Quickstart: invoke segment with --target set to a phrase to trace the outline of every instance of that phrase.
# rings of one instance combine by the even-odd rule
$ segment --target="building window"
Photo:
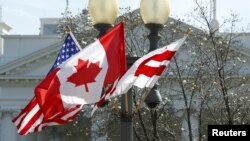
[[[43,34],[48,35],[53,35],[58,34],[57,29],[58,29],[58,25],[56,24],[45,24],[43,28]]]

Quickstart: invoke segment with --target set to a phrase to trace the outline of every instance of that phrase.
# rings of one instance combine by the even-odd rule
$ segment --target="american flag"
[[[80,50],[79,46],[80,47],[78,43],[71,32],[69,33],[68,33],[66,37],[63,45],[59,52],[54,64],[50,70],[49,72],[53,71],[52,70],[60,65],[69,58],[73,55],[80,51]]]
[[[19,114],[19,115],[12,120],[16,127],[17,127],[19,135],[26,135],[33,132],[37,132],[42,130],[43,129],[47,126],[51,126],[56,125],[67,123],[71,121],[77,116],[80,111],[82,107],[82,105],[78,105],[65,111],[61,113],[57,113],[57,115],[51,119],[46,121],[44,121],[43,117],[43,112],[39,105],[37,100],[34,96],[31,101],[29,103]],[[74,37],[74,35],[70,32],[69,32],[66,37],[63,45],[59,52],[54,64],[50,70],[49,73],[56,68],[61,64],[67,60],[69,58],[81,50],[81,49],[77,41]]]

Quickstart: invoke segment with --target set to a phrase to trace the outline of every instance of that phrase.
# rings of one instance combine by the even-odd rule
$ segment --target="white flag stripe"
[[[167,50],[172,51],[177,51],[181,46],[185,40],[186,40],[187,36],[184,36],[184,37],[164,47],[167,47]]]
[[[41,123],[43,124],[38,125],[38,128],[36,132],[38,131],[42,131],[42,127],[43,128],[48,126],[59,125],[59,123],[52,121],[54,122]]]
[[[42,131],[42,128],[43,124],[40,124],[38,127],[37,131]]]
[[[58,125],[59,123],[56,123],[57,121],[53,123],[51,122],[49,123],[43,120],[44,117],[41,109],[35,96],[30,102],[17,117],[13,119],[13,122],[16,127],[17,127],[19,135],[26,135],[33,132],[41,131],[43,127],[47,126],[48,125],[54,125],[54,124]],[[72,55],[73,55],[78,52],[81,48],[77,41],[72,33],[73,32],[69,32],[70,36],[67,36],[67,38],[65,38],[64,44],[61,49],[61,52],[69,51],[67,55],[70,53],[71,54],[69,57]],[[64,116],[67,117],[72,121],[71,117],[72,118],[76,116],[80,110],[81,109],[76,109],[76,112],[72,111],[69,113],[65,112],[65,114],[60,116]],[[60,61],[60,63],[64,62],[65,60],[60,59],[60,55],[64,55],[60,53],[58,55],[57,61]],[[65,120],[63,121],[59,119],[60,120],[58,122],[62,123],[60,122],[66,123],[70,121]],[[68,48],[65,47],[65,45],[68,45]],[[56,120],[59,120],[57,119],[62,117],[57,117]],[[52,70],[54,66],[55,65],[53,65]],[[66,58],[64,59],[69,59],[67,58]]]
[[[150,52],[137,60],[133,65],[135,67],[142,63],[145,59],[149,58],[157,54],[161,54],[163,52],[167,50],[171,51],[176,52],[183,43],[187,37],[188,36],[184,36],[184,37],[166,46],[162,47]]]
[[[48,123],[44,123],[39,125],[38,130],[38,131],[42,131],[42,127],[43,128],[48,126],[59,125],[58,123],[54,122],[50,122]]]
[[[24,117],[23,121],[29,121],[24,123],[27,123],[25,124],[24,125],[22,121],[22,126],[19,128],[18,133],[23,132],[23,135],[27,135],[29,133],[35,132],[43,130],[41,129],[46,126],[58,125],[60,124],[55,121],[51,122],[47,122],[43,123],[43,117],[42,113],[38,119],[33,119],[36,121],[27,129],[23,129],[32,121],[29,119],[31,119],[39,112],[40,108],[41,107],[37,108],[38,104],[30,110],[24,113],[18,117],[14,123],[17,126],[21,122],[23,117]],[[63,115],[61,119],[65,121],[65,122],[69,120],[71,118],[75,116],[81,110],[82,106],[70,112]],[[38,130],[36,131],[35,130],[35,129]],[[28,116],[29,118],[27,118]],[[37,129],[35,128],[39,128]],[[34,114],[31,114],[32,113]]]
[[[113,92],[116,88],[116,86],[119,81],[120,78],[117,78],[115,82],[110,86],[112,86],[110,91],[109,92],[104,94],[101,98],[101,99],[104,98],[106,100],[115,96],[116,96],[115,93],[110,93]],[[92,117],[94,113],[98,108],[98,104],[96,104],[92,110],[91,114],[91,118]]]
[[[94,113],[98,108],[97,104],[92,110],[91,115],[92,117]],[[108,97],[108,96],[107,95],[107,97]]]
[[[152,88],[156,82],[160,77],[161,76],[157,76],[155,75],[151,77],[148,77],[144,75],[139,75],[136,80],[135,80],[133,85],[138,87],[141,88],[147,87]]]
[[[134,85],[140,88],[150,87],[151,88],[153,87],[160,77],[156,75],[162,75],[160,74],[149,74],[153,77],[149,77],[144,74],[147,70],[144,69],[151,69],[153,73],[154,72],[157,73],[162,72],[161,68],[158,68],[162,65],[169,65],[169,63],[171,59],[172,55],[171,54],[167,54],[164,52],[169,51],[171,51],[176,52],[183,43],[187,37],[188,36],[184,36],[184,37],[172,43],[171,44],[155,50],[145,55],[136,61],[127,71],[119,80],[117,84],[115,87],[116,89],[111,94],[107,94],[105,95],[105,99],[119,95],[127,93],[128,90]],[[162,55],[160,56],[167,59],[161,62],[152,59],[155,55]],[[145,64],[145,65],[150,66],[155,68],[145,68],[140,66],[145,60],[150,61]],[[143,69],[145,70],[141,70],[137,73],[141,72],[141,74],[134,74],[136,73],[138,69]],[[93,115],[93,111],[94,111],[99,107],[94,107],[94,108],[92,112]],[[168,57],[170,60],[167,60]],[[150,60],[146,60],[149,59],[150,57]],[[170,55],[171,55],[171,56],[167,56]]]
[[[63,120],[64,120],[68,122],[73,120],[71,119],[69,119],[75,116],[80,111],[82,107],[80,107],[76,109],[69,113],[68,113],[61,118]],[[38,130],[39,131],[41,131],[43,127],[57,125],[61,124],[59,123],[57,123],[56,120],[51,122],[46,122],[42,124],[39,125]]]
[[[166,46],[155,50],[145,55],[136,61],[130,68],[122,77],[119,81],[116,87],[116,91],[113,93],[122,94],[123,94],[127,92],[134,84],[136,82],[137,85],[142,88],[143,87],[142,85],[143,83],[139,83],[140,79],[136,80],[137,78],[138,77],[134,76],[135,73],[138,68],[142,62],[149,58],[153,56],[162,54],[164,52],[168,51],[172,51],[176,52],[183,43],[187,37],[188,36],[184,36],[184,37]],[[152,86],[155,84],[153,83],[157,81],[158,80],[154,80],[153,78],[153,80],[145,82],[144,83],[144,84],[148,86]],[[142,78],[142,81],[144,81],[144,78]],[[148,82],[152,82],[151,84]],[[169,61],[168,59],[167,61]],[[146,78],[145,80],[147,80]],[[146,87],[145,85],[144,87]]]
[[[112,93],[113,91],[116,92],[115,90],[116,88],[117,83],[118,83],[120,78],[118,78],[113,84],[113,85],[110,91],[108,91],[110,92],[105,95],[102,96],[106,99],[104,100],[106,100],[112,97],[116,96],[116,93]],[[97,106],[97,108],[98,108],[98,107]]]
[[[84,104],[97,103],[101,95],[102,89],[104,84],[111,84],[126,71],[126,57],[124,41],[124,26],[122,22],[114,27],[110,32],[76,54],[74,54],[81,49],[76,47],[79,45],[74,37],[71,33],[67,36],[55,62],[49,73],[35,88],[35,101],[25,107],[21,113],[12,121],[20,124],[16,126],[20,135],[25,135],[32,132],[36,132],[42,130],[47,126],[64,124],[73,120],[79,113]],[[68,53],[74,53],[72,56]]]
[[[73,116],[77,113],[82,109],[82,106],[74,110],[69,113],[68,113],[61,118],[63,120],[67,120]]]
[[[153,60],[150,60],[149,62],[144,65],[146,65],[152,67],[159,67],[165,65],[166,66],[171,62],[166,60],[165,60],[161,62]]]
[[[69,123],[69,119],[73,117],[77,114],[78,114],[78,113],[81,109],[83,105],[81,107],[77,108],[74,110],[68,113],[67,113],[60,118],[66,122],[67,120]],[[39,125],[38,130],[39,131],[41,131],[43,127],[55,125],[57,125],[61,124],[56,122],[58,121],[54,120],[50,122],[46,122]]]
[[[34,132],[35,128],[42,123],[43,119],[43,115],[42,113],[39,117],[30,128],[30,129],[26,131],[26,135],[27,134],[30,132]]]
[[[16,119],[14,123],[16,126],[20,124],[21,120],[26,114],[26,112],[21,115],[20,116],[20,117]]]
[[[30,133],[34,132],[35,128],[34,124],[33,122],[32,126],[28,127],[30,128],[26,127],[27,126],[31,124],[31,123],[28,122],[23,129],[19,131],[18,129],[18,133],[23,133],[21,134],[26,135]],[[40,118],[38,117],[35,122],[38,122],[36,121]],[[32,116],[31,118],[33,118]],[[41,115],[40,114],[40,116],[41,116]],[[30,120],[30,122],[31,122],[31,121]]]
[[[40,109],[39,104],[35,104],[37,105],[27,114],[22,122],[22,123],[18,131],[19,132],[23,130],[23,129],[32,118],[38,111]]]

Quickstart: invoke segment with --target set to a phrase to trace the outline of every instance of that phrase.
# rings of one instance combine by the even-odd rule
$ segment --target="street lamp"
[[[159,31],[163,28],[168,19],[170,11],[169,0],[141,0],[140,11],[142,19],[147,29],[148,28],[150,30],[150,34],[147,36],[149,40],[150,44],[149,52],[155,50],[158,46],[158,41],[160,40],[161,36],[159,35]],[[144,101],[148,107],[152,109],[156,107],[161,103],[162,99],[158,89],[158,85],[155,85],[152,89],[150,93]]]
[[[156,108],[162,101],[162,98],[158,89],[158,84],[154,84],[156,85],[152,88],[150,93],[145,100],[146,101],[144,101],[149,108],[152,109]]]
[[[108,30],[112,28],[113,24],[115,21],[117,17],[118,13],[118,0],[89,0],[88,6],[88,10],[90,17],[94,24],[94,28],[98,30],[99,31],[99,35],[98,33],[97,38],[99,38],[105,34]],[[102,106],[100,107],[102,107],[109,103],[109,100],[106,100]],[[104,94],[104,90],[103,93],[101,94]]]
[[[116,19],[118,14],[118,0],[89,0],[88,9],[90,17],[94,24],[94,26],[99,32],[98,38],[105,34],[112,26]]]
[[[90,16],[90,17],[94,23],[94,26],[99,32],[98,38],[102,36],[104,34],[111,28],[118,14],[118,0],[90,0],[89,2],[88,9]],[[121,104],[121,140],[124,141],[132,141],[133,139],[133,117],[132,119],[133,98],[131,93],[126,94],[128,95],[122,95]],[[132,64],[131,61],[128,61],[128,63]],[[130,58],[127,59],[130,60],[132,59]]]
[[[150,43],[150,47],[149,52],[157,48],[160,37],[159,32],[164,26],[168,18],[169,14],[169,0],[141,0],[141,15],[146,27],[150,30],[150,34],[148,36]],[[100,37],[110,29],[116,18],[118,14],[118,0],[89,0],[88,9],[91,18],[94,23],[94,27],[99,31],[98,37]],[[131,92],[126,95],[122,95],[121,114],[121,141],[133,141],[133,98]],[[161,101],[161,97],[158,90],[156,85],[151,91],[150,95],[145,101],[148,106],[153,108],[157,106]],[[127,60],[133,60],[131,57]]]
[[[158,32],[164,27],[164,25],[167,21],[169,16],[170,10],[169,4],[169,0],[141,0],[140,11],[142,19],[147,29],[148,28],[150,31],[150,35],[149,33],[148,38],[150,42],[150,47],[149,51],[151,51],[157,48],[159,39],[161,38]]]

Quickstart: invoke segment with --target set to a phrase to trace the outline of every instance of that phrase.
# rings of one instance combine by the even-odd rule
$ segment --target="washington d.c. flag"
[[[158,80],[163,72],[167,67],[173,57],[184,42],[187,37],[187,35],[182,38],[168,45],[150,52],[147,54],[138,59],[126,72],[123,76],[112,85],[102,97],[95,107],[94,108],[91,114],[92,116],[96,109],[102,105],[105,100],[115,96],[127,93],[129,89],[133,86],[136,86],[140,88],[152,88]]]

